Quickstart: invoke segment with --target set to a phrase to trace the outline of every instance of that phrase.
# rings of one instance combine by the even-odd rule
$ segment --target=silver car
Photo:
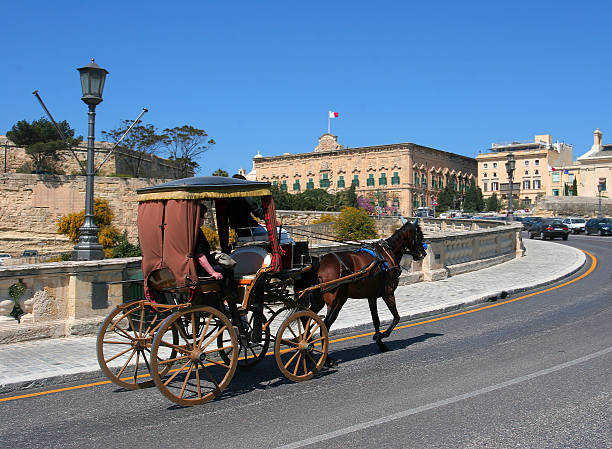
[[[567,225],[571,232],[575,234],[584,233],[585,231],[586,220],[584,218],[572,217],[568,217],[563,220],[563,223]]]

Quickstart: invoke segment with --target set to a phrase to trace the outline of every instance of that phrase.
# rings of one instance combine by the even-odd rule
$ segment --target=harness
[[[360,252],[365,252],[369,254],[375,259],[379,261],[382,271],[386,271],[389,269],[389,265],[387,261],[376,251],[371,248],[367,248],[363,247],[365,248],[360,248],[354,251],[355,253]]]

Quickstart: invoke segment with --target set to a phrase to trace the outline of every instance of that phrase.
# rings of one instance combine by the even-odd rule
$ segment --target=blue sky
[[[87,106],[82,102],[77,69],[93,58],[109,71],[102,102],[97,109],[96,134],[117,127],[121,119],[134,119],[145,106],[151,111],[142,118],[161,129],[187,124],[204,129],[218,143],[200,159],[201,174],[208,175],[220,167],[233,174],[241,166],[249,171],[258,149],[265,156],[312,151],[320,135],[327,131],[327,110],[339,111],[340,117],[332,120],[332,131],[343,145],[351,147],[411,142],[473,157],[496,141],[532,140],[535,134],[552,134],[554,139],[574,144],[574,159],[591,148],[594,128],[601,128],[605,142],[612,142],[610,76],[612,72],[611,2],[540,1],[442,1],[420,2],[398,1],[216,1],[145,2],[23,1],[3,4],[0,133],[5,134],[19,119],[36,120],[45,114],[31,92],[37,88],[56,120],[67,120],[79,135],[87,136]]]

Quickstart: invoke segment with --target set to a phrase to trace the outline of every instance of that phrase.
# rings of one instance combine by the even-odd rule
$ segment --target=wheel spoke
[[[121,341],[103,340],[103,343],[106,344],[113,344],[128,345],[132,345],[132,342]]]
[[[109,359],[106,359],[105,362],[107,364],[111,361],[123,355],[129,351],[133,349],[133,347],[131,347],[127,349],[126,350],[119,353]]]
[[[291,327],[291,325],[289,324],[286,329],[288,329],[293,335],[295,339],[299,339],[298,334],[297,336]]]
[[[196,374],[197,387],[198,397],[200,399],[202,398],[201,389],[201,385],[199,373],[199,368],[196,368],[195,372]]]
[[[165,341],[161,340],[159,346],[162,346],[171,348],[183,354],[188,354],[191,352],[183,346],[172,344]]]
[[[290,346],[297,347],[300,345],[296,342],[291,340],[281,339],[281,343],[283,343]]]
[[[226,364],[225,363],[214,360],[207,360],[207,363],[211,363],[215,365],[220,366],[229,370],[230,368],[231,367]]]
[[[183,395],[187,384],[190,377],[191,373],[193,369],[193,363],[191,363],[188,371],[182,386],[179,396],[181,398],[183,398]],[[193,312],[192,314],[192,319],[193,317]]]
[[[295,353],[284,366],[286,370],[288,367],[295,358],[300,352],[301,351],[295,351]]]
[[[144,333],[145,335],[149,335],[149,331],[150,332],[153,325],[156,321],[157,320],[159,315],[156,313],[153,319],[147,328]]]
[[[314,326],[312,330],[307,337],[306,340],[310,340],[310,339],[316,331],[320,328],[320,325],[317,321],[316,326]]]
[[[294,376],[297,376],[297,372],[300,364],[300,360],[302,359],[302,355],[301,351],[298,353],[299,355],[297,359],[293,373]]]
[[[143,349],[142,354],[143,358],[145,362],[145,364],[149,373],[152,371],[150,365],[148,361],[144,350]]]
[[[141,337],[144,323],[144,318],[145,310],[144,305],[141,309],[141,314],[139,326],[139,331]]]
[[[180,360],[183,360],[190,357],[188,355],[185,355],[177,357],[171,359],[163,360],[158,357],[158,359],[161,360],[157,363],[160,365],[164,364],[168,364],[173,363]]]
[[[208,330],[209,326],[213,316],[212,314],[209,314],[205,327],[202,333],[202,336],[199,342],[198,343],[197,348],[200,349],[205,338],[207,338],[206,334]]]
[[[202,368],[204,372],[206,375],[215,386],[216,388],[215,387],[216,393],[215,391],[215,396],[219,394],[221,390],[219,385],[218,383],[210,373],[207,368],[203,365],[202,364]]]
[[[307,365],[306,361],[306,357],[303,357],[303,363],[304,375],[307,375],[308,373]]]
[[[108,331],[107,333],[111,331],[123,336],[133,341],[136,339],[130,335],[123,329],[114,326],[119,323],[115,323]]]
[[[313,340],[310,341],[310,343],[316,343],[326,339],[325,337],[320,337],[320,338]]]
[[[202,350],[206,348],[211,342],[215,340],[217,336],[221,334],[223,331],[227,329],[227,326],[224,325],[214,336],[210,338],[206,344],[201,348]]]
[[[218,352],[233,349],[233,346],[229,345],[231,346],[226,346],[219,348],[212,349],[208,351],[204,351],[204,354],[211,354],[215,352]]]
[[[191,363],[191,359],[190,359],[179,369],[168,379],[164,382],[164,386],[166,386],[167,387],[170,382],[189,364]]]
[[[196,330],[195,313],[191,311],[192,332],[193,342],[193,348],[197,347],[196,346]],[[198,323],[199,325],[199,320]]]
[[[140,351],[136,351],[135,372],[134,370],[134,372],[133,379],[134,377],[134,382],[136,382],[139,365],[140,353]]]
[[[120,377],[126,368],[133,357],[134,356],[134,352],[136,352],[137,351],[133,351],[132,353],[121,369],[117,375],[117,377]]]

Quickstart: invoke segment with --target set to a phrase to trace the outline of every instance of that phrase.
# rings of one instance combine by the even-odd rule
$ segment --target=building
[[[476,180],[477,166],[475,159],[411,143],[405,143],[353,148],[346,148],[337,141],[337,136],[327,133],[321,136],[313,152],[267,157],[257,154],[253,160],[253,169],[246,178],[272,182],[282,190],[293,194],[317,188],[333,193],[355,184],[357,197],[371,198],[376,203],[380,211],[412,216],[417,207],[424,206],[430,207],[440,191],[451,181],[456,185],[458,202],[472,182]]]
[[[506,166],[509,153],[513,154],[515,161],[515,169],[513,174],[512,197],[520,201],[521,207],[530,208],[535,202],[536,197],[543,195],[560,195],[564,193],[564,185],[561,180],[561,175],[566,174],[565,182],[572,182],[579,172],[578,168],[572,168],[572,145],[562,142],[552,143],[552,135],[536,135],[533,142],[494,143],[488,151],[477,156],[478,172],[478,186],[482,189],[484,200],[495,194],[502,199],[507,201],[510,188],[509,178]]]
[[[579,170],[580,176],[580,183],[579,194],[582,196],[597,196],[600,194],[605,197],[610,197],[610,185],[612,182],[612,144],[602,144],[602,132],[597,128],[594,132],[594,143],[590,150],[581,156],[577,158],[575,165]],[[599,186],[601,186],[601,193],[599,190]]]

